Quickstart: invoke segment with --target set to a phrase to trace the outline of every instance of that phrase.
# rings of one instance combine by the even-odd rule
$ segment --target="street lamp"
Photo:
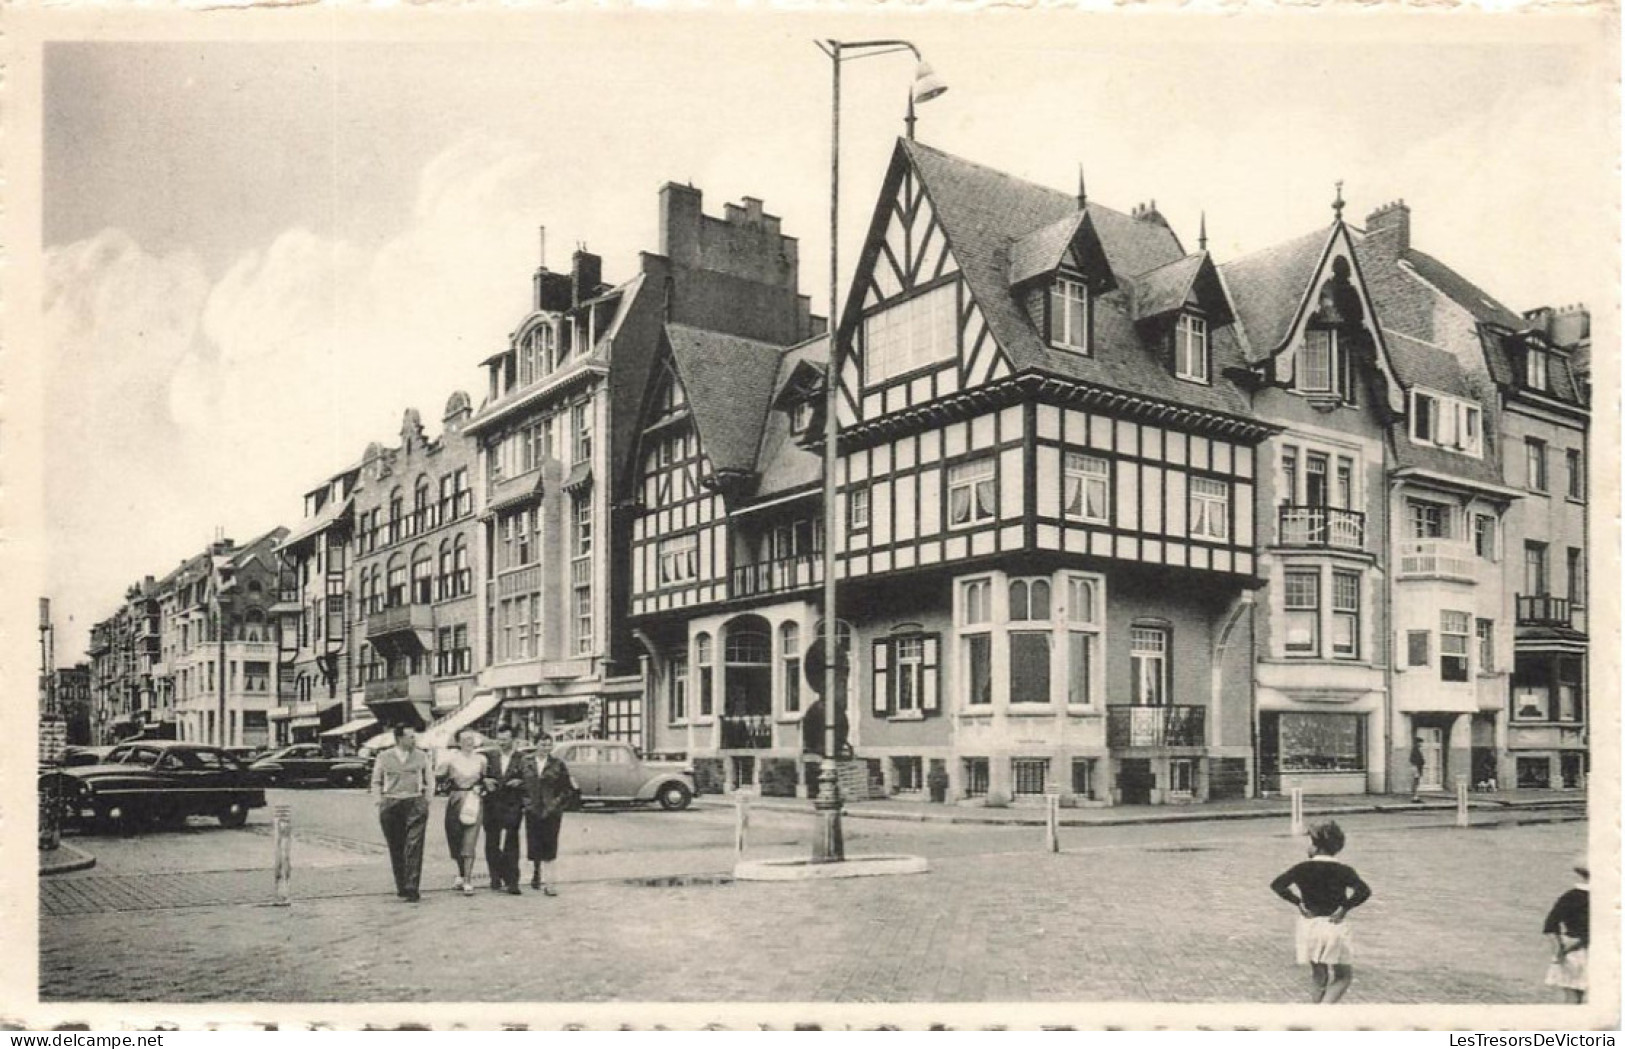
[[[845,859],[841,817],[841,802],[835,760],[836,723],[846,696],[837,693],[840,673],[847,665],[836,613],[836,483],[840,357],[838,283],[839,155],[841,65],[844,61],[908,50],[917,61],[915,80],[910,93],[906,120],[907,138],[914,138],[915,104],[928,101],[943,93],[947,87],[922,58],[917,47],[904,39],[845,42],[827,39],[816,43],[832,61],[832,86],[829,299],[829,346],[825,374],[825,428],[823,456],[824,535],[822,557],[823,578],[824,736],[816,810],[820,818],[812,862],[838,862]]]

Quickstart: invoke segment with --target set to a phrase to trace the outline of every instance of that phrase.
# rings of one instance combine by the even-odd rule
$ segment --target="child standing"
[[[1579,879],[1575,886],[1562,894],[1553,905],[1546,919],[1543,932],[1552,937],[1554,949],[1545,984],[1562,988],[1566,1003],[1583,1003],[1588,988],[1587,963],[1589,932],[1589,860],[1582,852],[1574,860],[1573,867]]]
[[[1309,859],[1290,868],[1271,883],[1272,891],[1299,909],[1296,937],[1297,962],[1310,965],[1314,1002],[1331,1004],[1340,1000],[1352,982],[1353,968],[1352,932],[1345,920],[1347,913],[1371,897],[1370,889],[1351,867],[1333,859],[1343,848],[1346,838],[1336,822],[1328,821],[1313,825],[1308,832],[1310,842]]]

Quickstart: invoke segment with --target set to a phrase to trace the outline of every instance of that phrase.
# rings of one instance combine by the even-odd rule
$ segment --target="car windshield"
[[[154,747],[142,745],[128,744],[115,747],[109,754],[106,761],[112,764],[129,764],[150,767],[157,763],[160,751]]]

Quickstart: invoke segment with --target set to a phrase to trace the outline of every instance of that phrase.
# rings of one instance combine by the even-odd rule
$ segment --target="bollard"
[[[1470,827],[1470,822],[1468,810],[1468,781],[1466,776],[1457,776],[1456,781],[1456,798],[1457,802],[1456,827]]]
[[[1046,851],[1053,853],[1060,853],[1059,830],[1059,794],[1045,794],[1046,802],[1045,841]]]
[[[1296,837],[1307,833],[1304,821],[1303,792],[1301,787],[1292,787],[1290,793],[1290,801],[1291,805],[1290,816],[1291,823],[1289,832]]]
[[[286,805],[275,806],[273,820],[275,864],[275,906],[289,906],[291,902],[290,895],[291,861],[291,807]]]
[[[735,789],[735,843],[736,857],[742,858],[745,851],[749,819],[749,810],[750,796],[748,792]]]

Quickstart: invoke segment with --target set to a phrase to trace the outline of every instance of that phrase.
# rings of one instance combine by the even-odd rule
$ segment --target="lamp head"
[[[932,69],[928,62],[921,60],[917,66],[916,75],[911,94],[911,98],[914,103],[922,103],[937,97],[947,91],[947,85]]]

